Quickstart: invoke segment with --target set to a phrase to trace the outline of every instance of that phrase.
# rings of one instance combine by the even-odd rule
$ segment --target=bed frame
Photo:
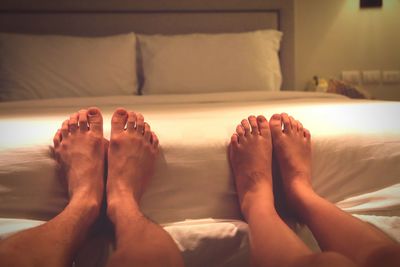
[[[83,36],[98,36],[130,32],[153,34],[157,33],[164,34],[175,34],[199,32],[210,33],[233,32],[240,32],[261,29],[278,29],[284,33],[280,54],[283,74],[283,90],[294,90],[294,29],[293,0],[111,0],[72,0],[1,0],[0,5],[0,32],[76,35]]]

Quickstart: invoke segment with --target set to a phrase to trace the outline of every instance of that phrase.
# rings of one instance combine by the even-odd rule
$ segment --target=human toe
[[[239,142],[239,137],[237,133],[234,133],[231,137],[231,145],[236,148],[238,146]]]
[[[298,127],[298,131],[302,133],[303,133],[304,129],[303,125],[300,121],[296,120]]]
[[[243,127],[245,133],[244,134],[245,136],[246,134],[246,136],[250,134],[250,125],[248,121],[249,120],[243,119],[241,122],[241,124]]]
[[[271,131],[271,133],[275,138],[281,135],[282,133],[282,116],[279,114],[274,114],[270,119],[269,124]]]
[[[297,121],[293,118],[295,117],[289,116],[290,123],[291,125],[291,130],[292,128],[293,132],[297,132],[298,130],[298,126]]]
[[[79,113],[75,113],[71,115],[69,121],[69,130],[71,133],[75,133],[77,131],[78,127],[78,123]]]
[[[304,136],[307,140],[308,141],[312,140],[311,139],[311,134],[309,130],[305,128],[304,129]]]
[[[283,130],[286,133],[290,133],[292,131],[292,127],[291,124],[290,119],[287,113],[281,113],[282,122],[284,127]]]
[[[144,137],[146,141],[151,142],[152,133],[151,130],[150,125],[146,122],[144,122]]]
[[[81,132],[85,132],[88,131],[88,125],[87,110],[85,109],[83,109],[78,112],[78,116],[79,128]]]
[[[269,136],[270,131],[269,128],[269,124],[267,120],[263,115],[259,115],[257,118],[258,128],[261,135],[265,137]]]
[[[53,142],[54,148],[58,148],[61,142],[62,135],[61,134],[61,129],[58,129],[53,138]]]
[[[62,139],[66,139],[68,137],[69,133],[69,120],[66,120],[62,123],[61,132]]]
[[[151,143],[152,143],[154,148],[157,149],[158,149],[159,141],[158,137],[157,136],[154,132],[151,132]]]
[[[127,130],[130,134],[131,133],[135,132],[136,128],[136,119],[137,121],[136,113],[132,111],[130,111],[128,112],[127,125]]]
[[[91,107],[93,108],[89,108],[87,113],[88,115],[88,121],[89,129],[94,132],[97,133],[102,134],[103,132],[103,119],[101,113],[101,111],[97,108],[95,107]]]
[[[236,134],[237,132],[238,136],[243,137],[245,133],[245,131],[242,125],[240,123],[238,126],[237,124],[236,130]]]
[[[248,119],[251,129],[251,133],[254,135],[258,135],[260,134],[259,131],[256,117],[253,115],[252,115],[248,117]]]
[[[125,125],[127,121],[128,115],[126,110],[122,108],[117,108],[119,109],[116,109],[112,116],[111,125],[111,135],[120,133],[124,131]]]
[[[145,125],[144,122],[144,118],[142,114],[141,113],[137,113],[136,116],[137,121],[136,122],[137,126],[136,124],[136,130],[138,133],[143,135],[144,133],[144,129]]]

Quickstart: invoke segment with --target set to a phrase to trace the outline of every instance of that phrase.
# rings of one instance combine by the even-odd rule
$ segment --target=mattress
[[[121,96],[86,98],[72,98],[10,102],[0,103],[0,219],[0,234],[3,238],[10,234],[36,225],[48,220],[61,211],[67,202],[67,194],[61,183],[50,149],[53,135],[63,121],[72,113],[84,107],[97,106],[103,111],[105,138],[109,137],[111,116],[116,107],[122,107],[142,113],[160,139],[161,150],[154,177],[142,200],[141,208],[148,217],[164,226],[174,239],[183,254],[187,266],[248,266],[247,226],[241,215],[227,156],[227,147],[231,136],[240,120],[250,115],[264,114],[268,119],[273,113],[288,112],[301,121],[311,131],[313,143],[313,186],[320,195],[335,203],[341,208],[378,227],[395,240],[400,241],[400,122],[396,117],[400,112],[400,104],[395,102],[353,100],[337,95],[322,93],[288,92],[249,92],[182,95]],[[113,237],[105,223],[93,235],[86,247],[92,247],[91,257],[78,257],[76,266],[102,266],[110,252],[108,244]],[[309,231],[303,227],[296,227],[296,231],[307,244],[314,249],[318,249]],[[94,250],[92,243],[97,245]]]

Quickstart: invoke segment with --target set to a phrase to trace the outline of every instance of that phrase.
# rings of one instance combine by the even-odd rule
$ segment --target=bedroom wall
[[[328,1],[314,0],[295,0],[295,84],[297,90],[304,90],[308,81],[315,75],[328,78],[332,77],[341,78],[341,70],[400,70],[400,0],[383,0],[383,7],[375,9],[359,9],[359,0],[332,0]],[[363,85],[365,90],[369,91],[375,98],[385,99],[400,100],[400,83],[394,84]]]

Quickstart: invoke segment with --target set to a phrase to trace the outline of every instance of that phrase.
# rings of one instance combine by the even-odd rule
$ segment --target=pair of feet
[[[103,119],[99,108],[90,108],[86,110],[81,110],[77,113],[71,115],[69,119],[64,121],[61,128],[56,133],[53,140],[55,156],[67,178],[70,201],[76,200],[88,204],[93,211],[92,221],[96,219],[99,214],[104,192],[106,185],[107,202],[109,218],[113,221],[113,211],[121,199],[127,200],[138,204],[142,194],[152,174],[156,157],[158,153],[158,138],[151,130],[149,124],[145,122],[142,114],[131,112],[121,108],[117,109],[112,116],[110,142],[103,137]],[[105,163],[108,163],[107,181],[105,181]]]
[[[280,171],[282,178],[282,183],[287,203],[292,210],[296,212],[296,204],[303,194],[312,191],[311,180],[311,139],[310,132],[303,127],[302,123],[285,113],[280,114],[275,114],[271,117],[269,122],[264,116],[249,116],[247,120],[243,119],[240,124],[236,127],[236,133],[232,134],[229,154],[231,166],[236,180],[236,185],[243,215],[247,219],[251,209],[261,203],[273,203],[272,166],[272,155],[274,154],[279,166]]]
[[[136,113],[120,108],[115,111],[112,117],[110,142],[103,138],[103,120],[100,110],[96,108],[90,108],[71,115],[69,120],[65,120],[53,139],[56,158],[65,173],[68,180],[68,188],[71,199],[83,200],[95,209],[93,220],[98,216],[102,200],[105,185],[104,172],[106,162],[108,162],[108,170],[106,186],[108,213],[112,220],[113,209],[123,197],[138,204],[142,194],[154,170],[154,165],[158,152],[158,138],[140,113]],[[248,210],[256,203],[262,201],[273,202],[272,181],[272,156],[273,150],[277,158],[283,180],[283,185],[289,204],[295,209],[296,198],[300,196],[301,192],[311,188],[311,144],[309,131],[298,121],[284,113],[273,115],[269,122],[262,116],[251,116],[246,120],[242,120],[231,137],[230,154],[230,162],[235,176],[237,189],[243,215],[247,217]]]

